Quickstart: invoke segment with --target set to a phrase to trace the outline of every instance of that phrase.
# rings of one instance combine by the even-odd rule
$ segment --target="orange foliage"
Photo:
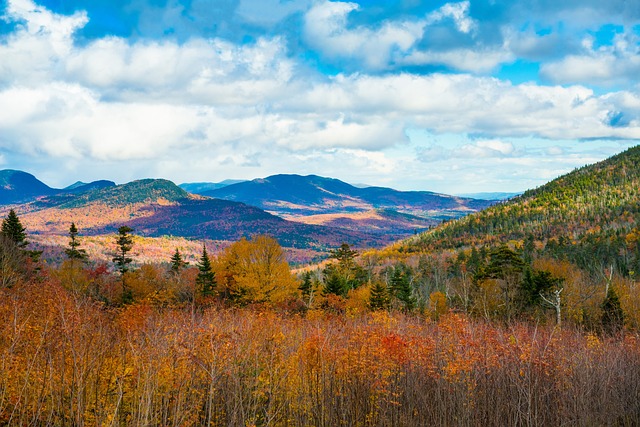
[[[160,307],[144,302],[112,310],[66,290],[52,280],[42,287],[33,283],[0,290],[0,423],[4,425],[269,425],[280,426],[333,425],[375,426],[380,425],[413,425],[416,419],[435,425],[560,425],[564,424],[601,425],[614,418],[625,426],[639,423],[640,343],[637,335],[627,334],[619,340],[563,329],[516,324],[504,327],[473,321],[461,314],[444,314],[438,322],[384,311],[346,317],[328,312],[310,312],[309,317],[245,308],[191,310]]]

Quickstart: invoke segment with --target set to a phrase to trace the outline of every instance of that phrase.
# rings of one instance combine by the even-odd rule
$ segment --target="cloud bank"
[[[514,32],[508,17],[513,10],[504,7],[503,23],[482,19],[482,2],[452,2],[417,14],[398,13],[377,21],[358,20],[371,11],[356,2],[273,2],[271,12],[257,17],[250,1],[222,3],[235,19],[228,26],[252,29],[244,41],[223,37],[223,28],[182,37],[127,37],[120,35],[80,36],[92,26],[92,14],[80,9],[62,15],[28,0],[9,0],[3,19],[14,26],[0,38],[0,153],[5,164],[35,157],[54,181],[61,182],[63,173],[108,173],[122,181],[145,175],[167,176],[178,181],[252,177],[281,172],[315,173],[335,176],[355,182],[386,180],[381,175],[416,170],[404,179],[412,186],[428,185],[418,170],[429,150],[411,136],[414,129],[434,135],[458,134],[461,147],[447,159],[513,159],[520,155],[513,142],[530,138],[567,141],[600,140],[640,141],[640,93],[632,82],[640,69],[637,33],[624,29],[604,45],[596,36],[586,37],[575,50],[549,53],[551,43],[563,35],[530,29]],[[211,15],[225,12],[195,1],[188,6],[169,1],[166,8],[146,7],[137,28],[144,31],[151,13],[179,34],[183,20],[201,6]],[[553,59],[540,65],[541,80],[518,84],[486,73],[516,58],[535,58],[543,56]],[[582,2],[583,7],[569,10],[551,6],[544,19],[580,10],[582,26],[592,22],[600,5]],[[301,28],[302,37],[294,39],[284,23]],[[59,175],[43,166],[49,161],[62,166]],[[317,63],[342,66],[327,73]],[[498,28],[496,40],[487,36],[488,28]],[[615,87],[601,92],[593,84]],[[610,10],[624,7],[624,3],[614,3]],[[414,67],[437,67],[419,72]],[[401,181],[388,183],[402,188]]]

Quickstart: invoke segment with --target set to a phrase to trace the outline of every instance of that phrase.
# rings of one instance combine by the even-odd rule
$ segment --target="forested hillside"
[[[590,271],[613,267],[618,272],[629,275],[640,271],[640,145],[599,163],[578,169],[536,189],[530,190],[515,198],[424,233],[400,245],[404,250],[413,251],[456,249],[497,245],[510,242],[526,243],[543,253],[556,258],[565,258]]]

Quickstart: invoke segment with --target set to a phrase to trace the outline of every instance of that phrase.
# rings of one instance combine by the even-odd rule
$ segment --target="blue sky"
[[[425,1],[401,0],[348,2],[316,0],[0,0],[0,167],[29,171],[52,186],[66,186],[77,180],[112,179],[120,183],[143,177],[165,177],[178,183],[263,177],[278,173],[319,174],[358,183],[451,193],[490,191],[518,191],[541,185],[556,176],[639,144],[640,132],[640,2],[624,0]]]

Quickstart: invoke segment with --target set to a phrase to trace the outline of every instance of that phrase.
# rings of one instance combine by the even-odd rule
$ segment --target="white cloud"
[[[583,40],[583,52],[566,56],[557,61],[541,65],[541,75],[554,82],[564,84],[578,82],[587,84],[608,85],[624,84],[629,81],[635,81],[640,73],[640,37],[632,32],[628,32],[616,35],[612,44],[594,48],[594,40],[590,35]]]
[[[292,154],[304,159],[298,170],[341,177],[340,169],[361,175],[360,182],[371,182],[370,177],[397,171],[402,161],[390,158],[387,151],[408,147],[407,128],[429,129],[435,133],[471,133],[485,136],[456,151],[423,152],[423,156],[498,159],[513,158],[517,152],[506,138],[534,135],[546,138],[640,138],[640,94],[628,91],[599,95],[582,86],[550,87],[531,84],[515,85],[493,78],[451,74],[339,75],[330,79],[311,73],[289,56],[284,38],[262,38],[251,44],[239,45],[218,39],[193,38],[187,42],[157,41],[132,42],[114,37],[99,39],[84,45],[74,45],[72,34],[87,21],[83,12],[63,18],[25,0],[10,2],[10,17],[24,23],[17,31],[0,41],[0,155],[63,159],[69,166],[85,164],[94,170],[117,161],[125,162],[130,171],[121,171],[122,179],[141,170],[171,170],[188,169],[185,174],[217,173],[220,179],[237,176],[239,170],[259,176],[296,168],[282,163]],[[386,45],[388,56],[391,45],[411,46],[421,24],[391,22],[375,31],[370,29],[346,30],[345,18],[356,4],[324,2],[315,7],[315,13],[324,13],[317,22],[336,45],[326,47],[340,53],[338,40],[355,52]],[[459,20],[460,31],[473,31],[473,26],[463,19],[468,10],[462,7],[442,14]],[[485,66],[481,57],[471,55],[466,62],[486,68],[500,59],[489,60]],[[367,35],[372,45],[362,44]]]
[[[448,18],[452,19],[456,27],[460,32],[465,33],[471,32],[476,28],[477,24],[469,15],[470,1],[463,1],[458,3],[447,3],[440,8],[429,14],[426,19],[426,23],[430,24],[438,22]]]
[[[347,29],[347,15],[359,7],[357,3],[334,2],[325,1],[317,4],[306,13],[304,30],[307,43],[327,56],[335,58],[359,58],[370,67],[377,69],[386,69],[395,50],[406,51],[422,36],[425,23],[405,21],[399,22],[386,22],[379,28],[374,30],[364,27],[359,27],[355,29]]]
[[[359,4],[353,3],[324,1],[317,4],[305,14],[305,39],[309,45],[329,58],[358,59],[368,67],[376,70],[392,68],[397,65],[447,65],[463,71],[485,71],[494,67],[509,56],[504,53],[486,52],[477,54],[471,49],[456,48],[444,51],[416,50],[415,44],[422,39],[429,26],[451,19],[458,32],[465,34],[473,33],[477,24],[469,15],[470,2],[466,1],[458,3],[448,3],[421,19],[386,21],[376,28],[361,26],[354,28],[348,28],[348,15],[359,9]]]

